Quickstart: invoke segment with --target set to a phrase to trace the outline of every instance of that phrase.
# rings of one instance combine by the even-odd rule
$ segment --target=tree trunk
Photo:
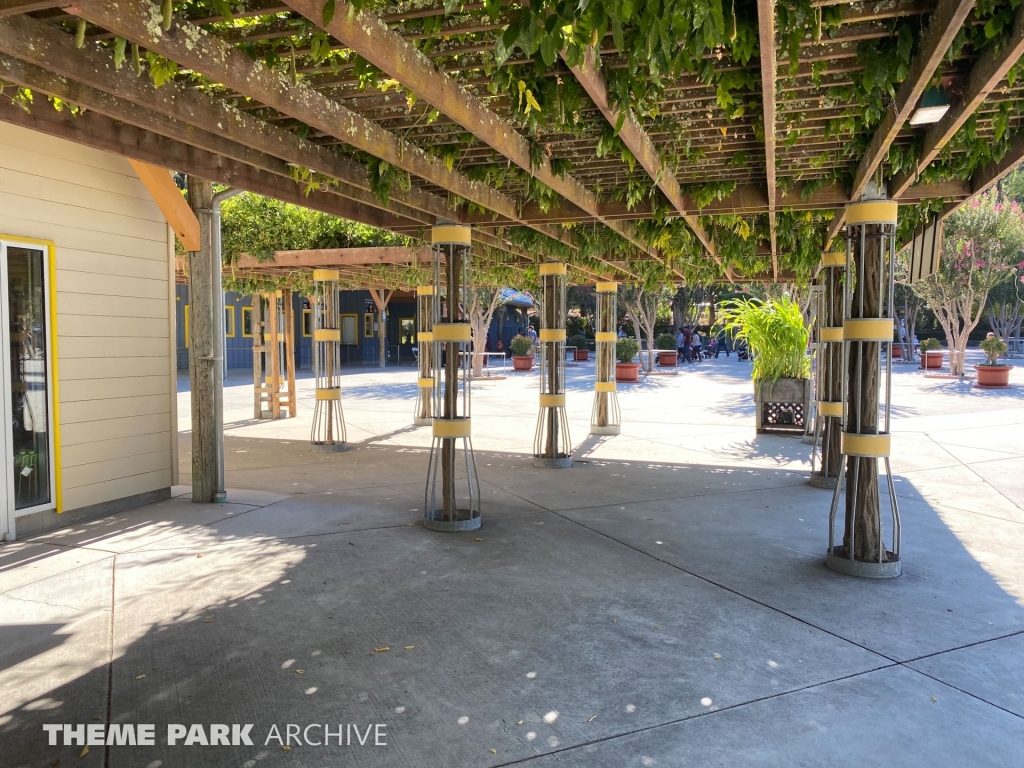
[[[878,562],[880,553],[881,525],[877,458],[849,456],[847,460],[847,484],[844,547],[848,554],[852,549],[855,561]],[[860,434],[878,434],[880,360],[880,345],[876,342],[850,343],[849,378],[849,431]],[[864,253],[860,253],[860,237],[855,237],[853,274],[846,277],[855,281],[850,311],[852,318],[875,318],[880,315],[879,286],[881,278],[880,267],[881,258],[879,238],[870,236],[878,231],[879,225],[866,225],[868,229]]]
[[[832,402],[841,402],[843,397],[842,388],[842,344],[828,343],[822,358],[823,393],[826,399]],[[825,478],[838,478],[842,470],[842,456],[840,450],[841,421],[831,418],[825,418],[822,436],[822,456],[827,463],[822,469]],[[830,268],[825,271],[825,291],[826,301],[821,326],[836,327],[843,325],[843,288],[840,270]]]
[[[442,438],[442,470],[443,520],[452,521],[458,519],[457,499],[455,489],[455,438]],[[443,410],[442,417],[446,419],[454,418],[456,414],[458,391],[459,343],[449,342],[445,344],[445,369]],[[462,272],[462,250],[457,247],[452,247],[448,258],[447,271],[447,318],[445,322],[451,323],[456,321],[458,313],[459,279]]]
[[[214,264],[212,228],[212,183],[189,175],[187,182],[189,204],[200,223],[200,251],[189,252],[190,342],[189,366],[190,376],[192,431],[192,501],[200,503],[212,502],[217,489],[217,441],[223,439],[222,431],[216,423],[215,392],[215,315],[217,303],[214,293],[214,269],[220,270],[220,264]]]

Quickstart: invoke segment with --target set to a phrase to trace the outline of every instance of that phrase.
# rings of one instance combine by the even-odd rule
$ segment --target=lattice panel
[[[802,403],[768,402],[764,404],[762,412],[763,426],[804,428],[805,424],[804,407]]]

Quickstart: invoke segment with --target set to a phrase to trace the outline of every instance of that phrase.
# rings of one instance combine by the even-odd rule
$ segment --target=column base
[[[811,474],[809,481],[809,484],[813,487],[823,489],[834,490],[838,479],[834,477],[827,477],[822,474],[816,472]]]
[[[572,466],[572,458],[570,454],[569,456],[560,456],[556,458],[533,456],[533,466],[541,468],[568,468]]]
[[[414,426],[432,426],[433,418],[426,418],[414,417],[413,422]]]
[[[436,510],[432,515],[428,515],[424,517],[423,525],[426,529],[441,532],[452,532],[469,531],[479,529],[482,524],[482,517],[478,514],[474,517],[467,517],[466,519],[452,520],[442,520],[443,510]],[[458,513],[468,515],[472,514],[470,510],[459,508]]]
[[[619,435],[621,432],[621,427],[618,425],[611,425],[607,426],[590,426],[590,435]]]
[[[805,433],[802,438],[802,443],[812,445],[815,443],[815,437],[814,433],[808,434]]]
[[[336,443],[332,444],[316,443],[311,443],[311,452],[316,453],[336,453],[345,452],[349,449],[346,443]]]
[[[899,577],[902,573],[902,565],[900,560],[896,559],[882,563],[851,560],[839,554],[840,548],[836,547],[827,553],[825,564],[830,570],[847,575],[863,578],[884,579]],[[897,557],[891,553],[887,553],[889,558]]]

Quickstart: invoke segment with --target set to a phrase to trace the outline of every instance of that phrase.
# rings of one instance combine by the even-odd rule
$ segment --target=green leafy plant
[[[799,304],[786,296],[778,300],[767,300],[763,302],[749,299],[736,299],[725,302],[719,309],[719,322],[739,340],[745,341],[753,355],[753,378],[757,381],[775,381],[781,378],[808,378],[810,371],[810,361],[806,354],[809,336]]]
[[[636,339],[629,337],[618,339],[616,343],[616,358],[618,363],[623,364],[631,363],[639,350],[639,344]]]
[[[655,340],[655,345],[658,350],[675,350],[677,347],[675,338],[669,333],[662,333],[657,336]]]
[[[574,346],[580,350],[586,350],[588,349],[586,337],[581,334],[571,336],[567,340],[567,346]]]
[[[511,352],[515,356],[529,356],[532,349],[532,343],[528,337],[523,335],[517,335],[511,340],[510,345]]]
[[[1005,355],[1008,348],[1006,342],[991,333],[988,337],[981,342],[980,346],[986,355],[986,361],[982,365],[999,365],[998,359]]]
[[[937,351],[941,349],[941,344],[937,338],[925,338],[920,342],[919,347],[920,351],[924,352]]]

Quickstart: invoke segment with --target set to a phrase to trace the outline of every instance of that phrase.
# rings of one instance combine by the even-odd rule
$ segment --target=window
[[[307,338],[312,336],[312,309],[302,309],[302,336]]]
[[[225,307],[225,326],[224,324],[226,338],[233,338],[235,335],[235,307],[230,305]]]
[[[0,381],[6,415],[4,428],[0,428],[0,440],[7,468],[0,476],[0,531],[12,531],[15,511],[51,508],[56,494],[54,447],[57,443],[52,401],[51,287],[52,246],[0,242],[0,291],[2,295],[2,324],[6,326],[8,342],[2,347],[2,370]]]
[[[340,315],[341,325],[341,344],[354,345],[358,344],[357,331],[357,315],[354,314]]]
[[[412,345],[416,343],[415,318],[400,318],[400,343],[404,345]]]
[[[368,338],[375,336],[375,328],[376,324],[374,321],[375,315],[372,313],[364,313],[364,322],[363,335]]]
[[[253,334],[252,323],[252,307],[242,307],[242,336],[246,338],[252,338]]]
[[[190,304],[186,304],[184,307],[184,346],[187,350],[190,345]]]

